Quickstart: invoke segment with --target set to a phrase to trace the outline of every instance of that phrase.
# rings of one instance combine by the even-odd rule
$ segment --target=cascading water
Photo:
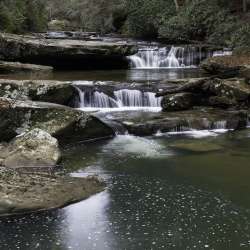
[[[128,89],[124,89],[118,90],[113,92],[113,98],[102,92],[87,90],[82,90],[76,86],[79,93],[79,100],[80,98],[79,108],[97,108],[101,109],[110,108],[108,109],[117,108],[143,108],[141,107],[160,108],[161,106],[161,102],[162,98],[156,98],[154,92],[144,92],[140,90]]]
[[[196,67],[200,63],[202,59],[206,58],[206,55],[202,52],[200,48],[190,46],[182,47],[177,47],[173,46],[169,49],[168,47],[152,47],[143,47],[139,50],[137,54],[127,57],[131,62],[132,68],[143,69],[171,68],[187,68]]]

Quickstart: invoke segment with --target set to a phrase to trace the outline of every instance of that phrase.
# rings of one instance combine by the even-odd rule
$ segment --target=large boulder
[[[231,99],[225,96],[212,96],[208,98],[208,105],[211,106],[221,108],[226,108],[233,107],[237,106],[237,102],[233,99]]]
[[[69,82],[58,81],[40,80],[16,80],[0,79],[0,97],[4,97],[9,98],[16,100],[28,100],[48,102],[66,105],[70,103],[74,96],[79,94],[78,93],[73,85]]]
[[[45,73],[47,74],[52,72],[53,71],[53,67],[46,66],[40,65],[29,64],[25,64],[18,62],[14,62],[0,61],[0,73],[23,73],[27,72],[38,73]]]
[[[57,68],[72,68],[89,69],[98,68],[102,69],[119,68],[126,68],[129,64],[126,58],[126,56],[134,54],[137,52],[137,47],[126,42],[115,42],[91,41],[56,39],[48,39],[38,38],[34,36],[23,36],[11,34],[6,34],[0,33],[0,60],[13,61],[18,61],[28,63],[33,63],[53,66]]]
[[[228,98],[237,102],[244,102],[248,100],[250,96],[250,85],[246,84],[244,80],[239,78],[227,79],[222,80],[218,79],[214,79],[213,81],[207,82],[204,86],[206,90],[213,94],[217,96],[224,97]]]
[[[230,56],[222,56],[212,57],[205,60],[201,63],[201,68],[210,74],[217,75],[227,78],[228,77],[233,77],[240,76],[240,74],[241,70],[245,68],[245,67],[248,68],[250,64],[250,56],[246,55],[234,55]]]
[[[168,95],[163,97],[161,104],[163,111],[177,111],[190,109],[195,104],[197,97],[196,95],[191,93],[187,93],[183,92],[184,93],[180,93]]]
[[[89,139],[95,139],[113,136],[114,134],[113,130],[108,126],[95,117],[87,114],[85,112],[56,104],[40,102],[25,101],[13,100],[4,98],[0,98],[0,141],[8,141],[16,136],[36,128],[42,129],[54,137],[58,139],[60,143],[67,142],[77,142]]]
[[[8,167],[14,167],[12,168],[21,167],[54,167],[60,160],[61,155],[60,152],[57,139],[53,138],[51,135],[44,131],[39,129],[35,129],[28,132],[17,137],[6,146],[1,149],[0,152],[1,165]]]
[[[94,194],[103,190],[104,186],[103,182],[94,177],[84,178],[76,178],[65,176],[55,175],[51,175],[44,173],[25,173],[8,168],[0,167],[0,216],[6,216],[25,213],[41,211],[58,208],[83,200]]]

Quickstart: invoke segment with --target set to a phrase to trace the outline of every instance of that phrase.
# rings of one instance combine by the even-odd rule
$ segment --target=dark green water
[[[64,250],[68,249],[79,250],[149,250],[166,249],[175,250],[202,249],[227,250],[250,249],[250,129],[222,134],[211,132],[197,132],[187,135],[161,135],[143,138],[126,135],[120,135],[111,140],[88,143],[81,145],[75,145],[65,149],[64,166],[67,171],[77,176],[98,174],[107,182],[107,189],[103,192],[77,204],[53,212],[0,219],[0,250],[31,250],[35,249],[46,250]],[[202,75],[199,70],[131,70],[106,72],[102,71],[68,72],[57,72],[46,79],[75,80],[154,81],[187,77],[198,77]],[[24,75],[16,75],[12,78],[25,79],[35,77]]]
[[[118,250],[175,249],[181,250],[190,249],[206,249],[227,250],[250,249],[250,130],[236,132],[230,132],[223,134],[197,132],[189,136],[179,135],[172,136],[164,135],[143,138],[126,135],[120,135],[113,139],[105,141],[80,145],[65,150],[64,164],[75,176],[83,176],[91,174],[98,174],[108,182],[106,191],[77,204],[53,212],[37,215],[31,215],[8,219],[1,219],[0,228],[0,243],[1,249],[78,249]]]

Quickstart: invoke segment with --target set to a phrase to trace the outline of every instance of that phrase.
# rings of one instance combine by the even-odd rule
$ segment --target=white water
[[[185,135],[189,137],[196,138],[214,137],[215,137],[219,135],[227,132],[231,130],[225,129],[215,129],[213,130],[191,130],[185,131],[173,132],[169,132],[166,134],[171,136],[178,135]],[[158,134],[156,135],[160,136],[160,134]]]
[[[214,51],[213,53],[213,57],[222,56],[231,56],[232,55],[232,51],[230,50],[222,50],[220,51]]]
[[[143,92],[139,90],[121,89],[123,90],[114,91],[113,95],[115,96],[111,97],[106,94],[102,92],[96,91],[86,91],[82,90],[78,87],[76,87],[79,93],[79,100],[80,98],[79,108],[87,110],[100,109],[105,109],[105,111],[115,110],[119,111],[123,110],[127,110],[135,109],[133,110],[144,109],[156,109],[159,111],[161,108],[161,102],[162,98],[156,98],[155,93],[151,92]]]
[[[172,46],[170,50],[166,47],[161,48],[159,47],[147,47],[141,48],[137,54],[127,57],[131,62],[132,68],[143,69],[169,68],[195,68],[198,62],[202,61],[202,55],[200,49],[199,51],[194,47],[176,47]]]
[[[131,155],[136,158],[159,158],[169,156],[173,154],[170,150],[166,149],[166,147],[158,142],[151,139],[130,135],[117,135],[111,142],[104,146],[103,151],[103,153],[108,153],[112,152],[116,155],[120,155],[118,156],[125,155],[123,156],[129,155],[131,158]]]
[[[194,138],[214,137],[232,130],[227,128],[227,121],[221,120],[223,121],[217,121],[211,124],[208,123],[207,126],[212,128],[210,129],[202,129],[204,130],[193,129],[191,124],[187,127],[181,127],[181,126],[171,131],[166,133],[161,133],[163,132],[159,131],[155,135],[159,137],[165,135],[170,136],[183,135]]]

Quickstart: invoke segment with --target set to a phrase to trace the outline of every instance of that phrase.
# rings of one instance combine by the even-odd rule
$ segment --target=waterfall
[[[140,107],[146,107],[161,108],[161,102],[162,98],[156,98],[154,92],[144,92],[140,90],[128,89],[124,89],[118,90],[113,92],[113,98],[102,92],[87,90],[82,90],[76,86],[79,94],[79,108],[114,108],[135,107],[133,108]]]
[[[219,130],[223,130],[227,129],[227,121],[225,121],[221,120],[223,121],[217,121],[213,123],[212,129]]]
[[[131,67],[139,69],[145,69],[168,68],[177,68],[196,67],[204,57],[204,55],[200,48],[190,46],[182,47],[177,47],[173,46],[169,49],[168,47],[152,47],[143,47],[139,50],[137,54],[127,57],[131,62]]]

